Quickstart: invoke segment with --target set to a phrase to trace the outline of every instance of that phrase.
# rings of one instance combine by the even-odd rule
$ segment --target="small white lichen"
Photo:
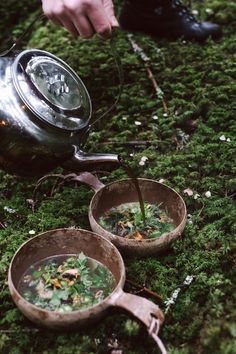
[[[168,299],[164,301],[164,305],[165,303],[166,307],[170,307],[168,306],[175,304],[175,302],[181,289],[182,288],[177,288]]]
[[[164,302],[164,303],[166,306],[165,313],[167,313],[170,307],[175,304],[179,294],[182,288],[178,287],[171,295],[171,296],[167,298]],[[187,275],[183,283],[183,285],[188,286],[191,284],[194,278],[194,276],[192,275]]]
[[[8,213],[13,214],[17,212],[18,211],[12,208],[10,208],[6,206],[5,205],[3,209],[8,212]]]
[[[222,141],[226,141],[226,139],[225,135],[221,135],[219,139]]]
[[[208,192],[205,192],[205,196],[208,198],[212,197],[211,196],[211,192],[210,191],[206,191]]]
[[[206,7],[205,12],[210,15],[213,14],[213,10],[209,8],[207,8]]]
[[[193,11],[192,9],[192,13],[194,16],[198,16],[199,13],[198,10],[194,9]]]
[[[185,285],[190,285],[192,283],[194,276],[192,275],[188,275],[185,279],[183,283]]]
[[[193,224],[192,217],[192,215],[191,214],[187,214],[187,223],[191,225]]]
[[[139,163],[140,166],[144,166],[145,165],[147,160],[148,160],[148,157],[146,156],[142,156]]]

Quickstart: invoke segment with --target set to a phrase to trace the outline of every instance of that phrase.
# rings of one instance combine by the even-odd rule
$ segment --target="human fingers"
[[[64,9],[67,14],[73,21],[74,25],[79,33],[83,38],[87,38],[91,37],[94,33],[98,33],[105,38],[109,37],[111,34],[111,26],[105,10],[103,4],[102,0],[64,0]]]
[[[79,34],[73,23],[70,18],[66,14],[64,6],[63,1],[60,0],[56,1],[46,0],[42,0],[42,9],[45,15],[46,16],[57,25],[65,27],[73,36],[78,36]]]
[[[102,37],[106,38],[111,36],[111,25],[105,9],[104,7],[103,0],[53,0],[42,0],[43,10],[46,16],[54,22],[65,27],[74,35],[81,35],[81,37],[86,38],[90,37],[96,32],[102,36]]]
[[[56,17],[55,18],[58,21],[60,21],[61,25],[67,29],[73,36],[78,37],[76,36],[80,35],[80,31],[79,33],[71,18],[67,16],[67,14],[63,12]],[[52,16],[52,20],[54,20],[54,16],[53,18]]]
[[[96,1],[91,8],[90,11],[87,11],[87,15],[96,33],[97,33],[102,37],[106,39],[107,38],[111,37],[112,29],[112,27],[110,21],[108,17],[102,1]]]
[[[106,12],[108,18],[112,27],[119,27],[119,24],[116,18],[114,8],[113,2],[110,0],[103,0],[103,5]]]
[[[48,0],[42,0],[42,9],[45,16],[54,22],[59,25],[62,25],[60,21],[54,15],[54,8],[56,3],[55,1],[55,5],[52,1]]]
[[[103,13],[103,22],[107,22],[107,26],[110,27],[109,22],[106,17],[105,11],[102,4],[101,0],[55,0],[54,2],[50,0],[42,0],[47,3],[47,16],[54,21],[59,21],[73,34],[78,34],[83,38],[89,38],[96,32],[100,33],[100,26],[99,28],[101,14],[99,13]],[[101,8],[98,12],[98,17],[92,17],[92,22],[89,15],[98,9]],[[53,2],[55,5],[48,4],[49,1]]]
[[[90,38],[95,33],[94,29],[89,20],[87,17],[87,16],[82,15],[78,16],[80,17],[74,16],[73,21],[74,26],[79,34],[82,38]]]

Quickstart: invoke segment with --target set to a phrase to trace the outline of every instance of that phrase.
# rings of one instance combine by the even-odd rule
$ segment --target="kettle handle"
[[[26,29],[25,29],[15,42],[11,45],[11,47],[7,49],[0,52],[0,57],[3,57],[11,53],[13,50],[18,48],[22,41],[28,33],[30,33],[33,27],[37,21],[40,21],[45,18],[44,14],[40,13],[40,15],[36,16]]]

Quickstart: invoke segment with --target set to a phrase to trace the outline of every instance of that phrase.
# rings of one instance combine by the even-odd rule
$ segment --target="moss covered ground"
[[[157,95],[143,63],[133,51],[126,33],[118,31],[114,40],[123,65],[125,81],[123,92],[115,110],[95,125],[85,148],[89,151],[118,153],[129,160],[137,176],[161,180],[183,195],[188,211],[188,222],[183,236],[175,242],[167,253],[143,259],[135,258],[125,259],[127,278],[147,287],[161,296],[164,301],[159,301],[145,293],[146,297],[159,304],[166,314],[165,324],[160,332],[170,354],[188,354],[192,353],[213,354],[236,354],[235,236],[236,230],[235,216],[236,174],[235,164],[236,146],[235,134],[236,96],[236,1],[211,0],[203,2],[194,2],[194,8],[198,9],[201,17],[221,24],[224,32],[222,39],[216,42],[209,40],[203,45],[181,41],[169,42],[137,34],[133,38],[148,56],[153,74],[164,96]],[[78,227],[89,228],[87,211],[92,192],[83,187],[67,184],[55,189],[53,180],[47,181],[43,184],[36,209],[33,213],[27,200],[31,198],[38,178],[26,179],[0,172],[0,251],[0,353],[41,353],[45,354],[108,353],[118,353],[117,347],[124,353],[158,353],[158,349],[143,327],[126,314],[114,313],[92,328],[70,333],[58,334],[37,328],[24,318],[12,302],[7,285],[7,273],[10,260],[18,247],[35,233],[62,227]],[[25,48],[39,48],[49,51],[63,59],[76,70],[83,79],[92,97],[95,119],[110,106],[118,92],[118,82],[115,65],[107,43],[95,38],[88,41],[71,38],[64,29],[47,24],[39,24],[24,44]],[[20,2],[10,1],[0,4],[1,20],[1,44],[5,44],[10,32],[17,37],[34,16],[38,1],[25,0]],[[126,177],[122,168],[101,176],[104,183]],[[167,307],[165,301],[180,287],[180,291],[175,303]],[[187,276],[193,276],[192,283],[187,286],[182,285]],[[144,164],[138,164],[145,155],[147,159]],[[125,290],[135,292],[128,283]],[[168,109],[163,108],[163,99]]]

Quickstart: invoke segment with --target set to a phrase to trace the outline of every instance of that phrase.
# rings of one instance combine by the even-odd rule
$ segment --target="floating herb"
[[[76,256],[58,256],[50,257],[36,263],[29,268],[20,279],[18,286],[19,293],[28,301],[37,306],[50,311],[66,312],[84,309],[93,306],[101,301],[111,293],[114,287],[115,283],[113,275],[105,266],[93,259],[85,256],[82,252]]]
[[[160,205],[144,203],[145,213],[145,223],[144,225],[142,215],[140,211],[140,207],[138,202],[134,202],[132,203],[125,203],[109,210],[99,220],[100,225],[105,229],[112,233],[117,235],[123,237],[130,239],[135,239],[139,241],[143,239],[160,237],[164,233],[169,232],[175,228],[173,222],[164,210],[160,208]]]

